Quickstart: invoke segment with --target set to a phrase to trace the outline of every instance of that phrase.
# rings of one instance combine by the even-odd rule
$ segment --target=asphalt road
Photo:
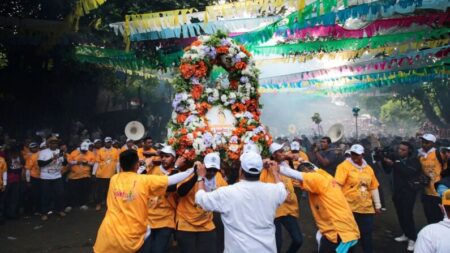
[[[8,221],[4,225],[0,225],[0,253],[57,252],[71,253],[86,252],[92,252],[92,247],[95,241],[97,231],[105,212],[97,212],[92,209],[87,211],[75,210],[63,218],[56,216],[51,216],[48,221],[42,222],[39,217],[21,218],[20,220]],[[387,207],[387,211],[376,217],[374,233],[374,252],[392,252],[399,253],[406,252],[406,243],[397,243],[392,238],[399,235],[400,231],[392,202],[390,198],[390,193],[386,177],[383,183]],[[317,246],[315,240],[316,228],[310,212],[307,199],[300,199],[300,214],[299,223],[304,235],[304,243],[299,252],[305,252],[309,253],[316,252]],[[421,229],[425,224],[425,220],[421,203],[417,200],[414,211],[417,229]],[[290,240],[288,235],[285,230],[284,235],[284,248],[287,248]],[[178,252],[176,245],[174,243],[168,252]],[[358,252],[361,252],[360,247]]]

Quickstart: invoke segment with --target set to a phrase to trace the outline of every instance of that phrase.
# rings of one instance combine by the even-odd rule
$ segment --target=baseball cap
[[[246,172],[252,174],[260,174],[263,167],[263,163],[262,159],[260,155],[254,152],[248,152],[243,154],[242,154],[240,158],[241,164],[242,169]]]
[[[112,138],[110,137],[106,137],[104,140],[105,144],[107,142],[112,142]]]
[[[133,142],[135,141],[129,138],[128,137],[126,141],[127,143],[129,142]]]
[[[204,164],[207,169],[214,168],[218,170],[220,170],[220,157],[218,153],[215,152],[207,154],[204,158]]]
[[[275,142],[271,144],[269,148],[270,154],[273,154],[278,151],[282,149],[283,149],[284,145],[277,143],[275,143]]]
[[[446,190],[442,195],[442,205],[446,206],[450,206],[450,189],[448,190]]]
[[[430,142],[435,143],[436,141],[436,137],[432,134],[425,134],[420,138]]]
[[[89,150],[89,147],[90,143],[84,142],[80,145],[80,150],[85,151]]]
[[[31,143],[27,146],[30,148],[34,148],[38,147],[38,144],[34,142]]]
[[[450,146],[448,147],[442,147],[441,149],[444,151],[449,151],[450,153]]]
[[[350,151],[351,153],[355,153],[359,155],[362,155],[364,152],[364,147],[362,145],[358,144],[355,144],[351,146]]]
[[[160,149],[161,154],[162,153],[169,154],[175,157],[176,157],[176,153],[172,146],[168,145],[165,145],[165,147],[164,145],[162,149]]]
[[[99,139],[95,139],[94,142],[95,143],[101,142],[101,140]]]
[[[299,151],[300,149],[300,143],[296,141],[293,141],[290,145],[290,149],[294,151]]]
[[[254,153],[260,154],[261,152],[261,151],[257,145],[253,143],[248,143],[244,145],[243,149],[243,153],[252,152],[256,152]]]

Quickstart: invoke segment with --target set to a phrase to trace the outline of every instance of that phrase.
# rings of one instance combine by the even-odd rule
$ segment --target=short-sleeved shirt
[[[198,189],[198,183],[196,183],[186,196],[180,197],[177,207],[176,214],[176,229],[180,231],[201,232],[209,231],[213,230],[215,226],[213,222],[213,216],[212,212],[208,212],[204,210],[199,206],[195,202],[195,195]],[[216,178],[216,189],[228,185],[220,173],[216,173],[215,180]],[[196,175],[192,175],[192,176],[185,180],[184,182],[189,180]]]
[[[299,209],[297,197],[295,193],[293,184],[292,180],[288,177],[281,175],[280,178],[286,188],[288,194],[285,201],[281,204],[276,213],[276,218],[289,215],[299,218]],[[271,173],[265,168],[261,173],[260,177],[260,181],[266,183],[276,183],[275,179],[272,173]],[[288,166],[283,164],[282,166]]]
[[[63,167],[62,163],[62,159],[57,159],[44,166],[40,167],[40,178],[44,180],[48,180],[57,179],[62,177],[61,172],[61,171]],[[38,160],[43,161],[47,161],[53,159],[54,155],[59,156],[60,152],[59,148],[55,150],[50,150],[48,147],[47,149],[41,150],[39,154]]]
[[[115,175],[111,178],[107,199],[107,204],[108,208],[98,232],[97,239],[94,248],[94,252],[99,253],[115,253],[136,252],[142,247],[147,229],[148,221],[148,203],[150,195],[164,195],[168,185],[168,176],[140,175],[134,172],[122,172]]]
[[[26,169],[30,171],[30,176],[34,178],[40,178],[40,169],[38,165],[38,162],[39,154],[37,151],[36,153],[32,153],[26,158],[25,167]]]
[[[439,161],[437,157],[436,150],[433,148],[426,153],[426,155],[419,156],[419,158],[422,170],[425,175],[429,176],[431,180],[430,181],[429,185],[425,187],[424,192],[424,194],[434,196],[438,196],[438,195],[435,188],[435,183],[441,180],[441,174],[443,167]]]
[[[98,151],[96,157],[96,162],[98,163],[98,167],[96,173],[96,177],[99,178],[110,178],[115,174],[117,165],[119,158],[119,152],[117,149],[113,148],[112,147],[108,149],[104,147],[99,150]]]
[[[328,166],[324,166],[317,158],[313,161],[318,167],[322,168],[326,171],[331,175],[333,176],[335,173],[338,157],[335,152],[334,150],[329,149],[327,150],[323,150],[319,151],[319,154],[324,158],[328,160],[330,164]]]
[[[90,177],[91,173],[91,165],[85,165],[77,164],[71,166],[70,172],[68,176],[69,179],[79,179],[86,178]],[[68,157],[69,162],[86,162],[89,164],[93,164],[95,161],[95,155],[90,151],[85,152],[87,153],[83,153],[79,150],[75,150],[69,155],[69,159]]]
[[[342,186],[342,190],[353,212],[360,213],[375,213],[375,210],[373,206],[372,196],[371,191],[377,189],[379,185],[372,168],[365,163],[365,166],[362,168],[358,168],[350,161],[349,160],[350,158],[338,165],[336,172],[335,178],[338,183]]]
[[[0,189],[4,188],[3,187],[4,182],[3,181],[3,172],[4,174],[7,170],[7,166],[6,162],[4,158],[0,156]]]
[[[337,243],[339,237],[343,242],[347,242],[359,239],[360,235],[359,230],[350,207],[347,202],[345,197],[335,179],[324,170],[319,169],[317,172],[307,173],[303,173],[303,181],[299,184],[304,190],[308,191],[309,196],[308,197],[311,210],[317,225],[322,235],[332,242]]]

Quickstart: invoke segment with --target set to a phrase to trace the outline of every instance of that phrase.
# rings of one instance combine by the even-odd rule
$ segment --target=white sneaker
[[[415,241],[409,240],[408,242],[407,251],[414,251],[415,243]]]
[[[405,242],[409,240],[407,236],[404,234],[399,237],[394,238],[395,241],[398,242]]]
[[[88,211],[88,206],[86,205],[82,205],[80,208],[80,210],[86,211],[87,209]]]
[[[68,213],[72,211],[72,207],[71,206],[67,206],[64,211],[66,212],[64,213]]]

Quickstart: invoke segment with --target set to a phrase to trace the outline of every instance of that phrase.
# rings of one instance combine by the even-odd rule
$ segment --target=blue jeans
[[[373,243],[372,236],[374,220],[374,214],[353,213],[356,222],[360,231],[360,235],[361,237],[359,241],[361,244],[364,253],[372,253],[373,251]]]
[[[281,252],[282,246],[282,226],[284,226],[286,230],[287,230],[291,237],[292,241],[287,251],[287,253],[293,253],[297,252],[300,248],[303,242],[303,238],[299,225],[298,225],[296,217],[288,215],[289,216],[284,216],[276,218],[274,222],[276,229],[276,236],[277,252]]]

